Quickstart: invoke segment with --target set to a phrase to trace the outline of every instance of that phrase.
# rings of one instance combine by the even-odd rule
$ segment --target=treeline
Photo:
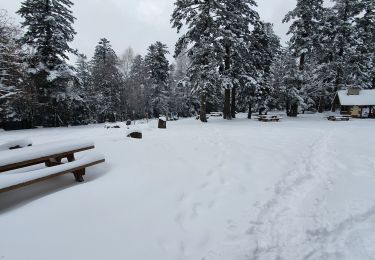
[[[309,110],[322,112],[330,108],[332,97],[338,89],[354,86],[365,88],[375,88],[375,0],[333,0],[332,7],[325,7],[322,0],[298,0],[296,8],[287,14],[284,21],[291,24],[289,34],[291,38],[286,47],[282,47],[270,24],[262,21],[257,12],[255,0],[209,0],[205,1],[185,0],[176,0],[171,20],[172,27],[184,32],[178,41],[174,52],[175,62],[170,64],[166,56],[169,52],[165,44],[157,41],[149,47],[146,56],[136,55],[130,47],[119,57],[112,48],[108,39],[101,39],[95,49],[94,55],[90,60],[69,46],[76,33],[73,28],[74,18],[71,9],[73,3],[68,0],[25,0],[17,13],[24,19],[20,27],[12,23],[5,11],[0,11],[0,127],[9,129],[39,126],[60,126],[153,117],[175,113],[185,117],[200,113],[200,119],[205,122],[207,112],[223,110],[225,119],[233,119],[238,111],[248,112],[250,119],[253,112],[266,113],[271,109],[286,110],[289,116],[296,116],[300,112]],[[68,53],[78,56],[75,66],[68,63]]]
[[[120,58],[112,48],[109,40],[104,38],[99,41],[92,58],[88,60],[86,56],[70,48],[68,44],[73,40],[75,32],[72,26],[74,19],[70,10],[72,3],[66,0],[52,1],[42,1],[35,0],[24,2],[18,12],[24,19],[22,26],[25,31],[12,23],[5,11],[0,11],[1,49],[0,57],[1,72],[0,77],[0,127],[8,129],[28,128],[38,126],[61,126],[108,122],[131,119],[149,118],[161,115],[169,116],[173,112],[185,117],[193,115],[198,108],[196,100],[181,81],[185,76],[188,61],[185,55],[178,56],[174,64],[170,64],[166,56],[169,52],[165,44],[157,42],[150,46],[146,56],[137,55],[129,47]],[[73,65],[68,63],[67,53],[77,55],[77,62]]]
[[[287,47],[281,49],[277,38],[272,31],[272,27],[262,22],[255,10],[256,2],[252,0],[243,0],[239,1],[223,0],[198,1],[192,0],[177,0],[172,19],[173,26],[179,31],[185,26],[186,31],[179,40],[176,46],[176,56],[188,47],[187,54],[191,61],[188,71],[188,81],[194,91],[200,95],[201,120],[206,121],[205,115],[207,102],[219,97],[223,105],[224,117],[230,119],[235,116],[235,111],[245,111],[248,103],[249,119],[253,111],[265,113],[270,109],[285,109],[289,116],[296,116],[301,112],[309,110],[322,112],[330,108],[332,99],[337,90],[350,87],[375,88],[375,0],[333,0],[332,7],[324,7],[324,0],[298,0],[295,9],[287,13],[283,22],[292,23],[288,33],[291,37]]]

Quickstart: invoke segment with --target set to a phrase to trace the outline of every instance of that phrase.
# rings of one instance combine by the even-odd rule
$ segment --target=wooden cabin
[[[367,90],[363,90],[360,88],[350,88],[346,90],[341,90],[337,92],[333,101],[332,108],[333,113],[334,112],[340,109],[340,113],[344,115],[349,115],[353,117],[362,118],[375,118],[375,89]]]

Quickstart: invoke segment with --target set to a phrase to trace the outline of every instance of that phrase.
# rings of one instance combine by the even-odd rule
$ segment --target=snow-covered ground
[[[105,155],[107,163],[88,170],[85,183],[78,185],[70,175],[53,179],[46,182],[0,195],[0,260],[34,259],[41,260],[125,259],[140,260],[248,260],[258,259],[271,260],[327,259],[344,260],[375,259],[375,120],[354,120],[347,122],[329,122],[320,115],[303,115],[296,119],[285,119],[279,123],[261,123],[255,120],[238,119],[231,121],[211,118],[209,124],[202,124],[192,118],[168,123],[168,130],[156,129],[156,121],[138,127],[142,129],[144,138],[140,140],[126,138],[126,129],[104,129],[103,125],[70,128],[30,130],[0,133],[0,142],[14,139],[29,138],[36,145],[51,142],[65,142],[72,139],[95,141],[98,151]]]

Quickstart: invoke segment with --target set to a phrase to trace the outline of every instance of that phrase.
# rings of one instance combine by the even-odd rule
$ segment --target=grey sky
[[[173,10],[173,4],[175,0],[72,0],[74,3],[73,11],[74,15],[77,19],[74,26],[77,32],[75,40],[72,44],[72,48],[77,48],[80,52],[84,53],[90,57],[93,53],[95,47],[99,39],[105,37],[110,40],[114,49],[120,55],[129,45],[138,53],[144,55],[149,45],[158,40],[164,42],[169,46],[171,53],[173,53],[174,45],[178,37],[176,31],[170,27],[170,16]],[[297,0],[257,0],[259,6],[258,10],[262,19],[275,25],[275,31],[281,38],[283,42],[287,39],[286,34],[289,27],[281,22],[285,14],[295,6]],[[15,13],[18,9],[22,0],[0,0],[0,8],[8,10],[9,14],[18,21],[22,20]]]

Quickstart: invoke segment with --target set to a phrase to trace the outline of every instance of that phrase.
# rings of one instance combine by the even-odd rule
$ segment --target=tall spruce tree
[[[2,124],[4,128],[12,128],[12,125],[28,120],[29,121],[30,106],[31,102],[26,99],[30,90],[25,75],[25,67],[22,61],[26,56],[26,54],[18,40],[20,39],[21,33],[20,29],[11,22],[10,18],[5,10],[0,10],[0,125]]]
[[[94,97],[91,106],[92,110],[96,112],[97,121],[101,122],[109,121],[114,122],[119,118],[123,112],[120,109],[120,90],[123,84],[123,78],[121,73],[118,68],[118,58],[115,52],[112,48],[109,41],[103,37],[99,42],[95,49],[95,52],[91,62],[91,72],[93,88],[94,89],[93,93]]]
[[[165,55],[169,53],[166,45],[158,41],[154,44],[153,44],[148,48],[148,52],[145,58],[145,64],[148,71],[150,102],[149,112],[153,114],[153,116],[157,117],[162,114],[166,115],[168,112],[168,92],[169,70],[169,62]]]
[[[195,91],[201,95],[201,111],[200,115],[201,121],[206,122],[206,112],[207,98],[217,96],[218,91],[225,90],[224,101],[224,117],[230,119],[235,116],[236,90],[238,87],[240,75],[243,70],[244,63],[252,62],[244,58],[243,52],[248,52],[248,47],[247,43],[250,37],[250,27],[256,25],[259,19],[259,15],[253,8],[257,4],[252,0],[242,0],[238,1],[222,0],[209,0],[205,1],[183,0],[177,0],[175,4],[176,7],[172,15],[172,25],[179,32],[186,23],[188,29],[186,33],[180,38],[176,45],[176,57],[180,54],[182,50],[188,48],[188,56],[191,61],[191,65],[188,72],[189,79],[193,86]]]
[[[336,17],[334,26],[335,30],[334,31],[335,37],[332,45],[335,50],[334,59],[334,63],[336,70],[336,79],[335,81],[336,89],[346,88],[357,84],[358,71],[361,71],[361,61],[356,56],[356,48],[358,35],[355,29],[355,22],[356,18],[361,12],[361,5],[359,0],[333,0],[334,4],[333,9]]]
[[[218,28],[214,18],[218,2],[217,0],[196,1],[194,0],[177,0],[175,3],[175,8],[171,18],[172,27],[177,29],[179,33],[186,23],[188,30],[179,39],[176,44],[175,57],[179,56],[183,50],[187,50],[187,54],[191,62],[188,72],[188,79],[192,86],[194,92],[200,96],[200,121],[207,122],[206,114],[207,106],[207,97],[214,93],[220,76],[218,72],[220,65],[220,60],[217,59],[215,54],[218,48],[217,33]]]
[[[323,13],[323,0],[298,0],[297,3],[296,8],[288,13],[284,18],[283,22],[292,22],[292,23],[288,32],[291,36],[290,43],[290,47],[294,55],[299,58],[299,67],[302,71],[306,61],[306,57],[311,53],[314,47],[317,43],[317,38],[319,34],[319,21],[321,21]]]
[[[249,46],[248,43],[251,35],[250,26],[257,27],[259,23],[259,15],[254,9],[257,3],[253,0],[242,0],[238,1],[226,0],[222,0],[217,2],[217,8],[215,21],[218,27],[217,33],[219,38],[221,39],[217,56],[222,58],[222,63],[220,71],[225,92],[224,99],[224,118],[229,119],[235,117],[236,105],[236,91],[238,88],[240,74],[243,69],[244,63],[252,62],[242,55]]]
[[[306,66],[311,65],[314,49],[318,44],[318,40],[320,32],[320,22],[322,19],[324,10],[323,5],[323,0],[298,0],[297,3],[296,8],[288,13],[282,22],[292,22],[288,34],[291,34],[290,45],[292,53],[299,61],[300,78],[305,80],[300,81],[302,85],[298,87],[298,92],[302,93],[303,92],[311,87],[311,85],[308,81],[305,72],[306,63],[311,63]],[[298,99],[292,99],[290,106],[288,116],[297,116],[298,112],[298,107],[302,103],[293,103],[298,101]]]
[[[38,123],[45,125],[57,125],[57,123],[63,123],[60,116],[63,112],[65,108],[62,98],[69,81],[73,81],[74,73],[71,66],[66,65],[67,54],[76,52],[69,46],[69,42],[73,41],[75,32],[72,26],[75,19],[72,14],[71,8],[73,4],[70,0],[26,0],[22,4],[17,13],[24,18],[21,26],[27,29],[22,39],[23,43],[27,45],[34,50],[34,55],[28,59],[30,76],[33,82],[34,86],[37,86],[38,98],[38,113],[40,117]]]
[[[149,94],[146,87],[147,85],[147,77],[148,79],[147,71],[143,57],[140,55],[136,55],[132,63],[127,81],[127,90],[128,88],[127,102],[129,111],[134,109],[135,115],[139,118],[143,118],[146,116],[147,110],[148,105],[147,105],[149,98]]]
[[[356,26],[355,30],[358,34],[357,41],[357,45],[356,52],[359,60],[363,66],[359,67],[363,69],[358,71],[358,79],[360,84],[364,87],[371,88],[375,88],[375,27],[375,1],[369,0],[362,0],[360,4],[361,13],[364,14],[356,18]]]

